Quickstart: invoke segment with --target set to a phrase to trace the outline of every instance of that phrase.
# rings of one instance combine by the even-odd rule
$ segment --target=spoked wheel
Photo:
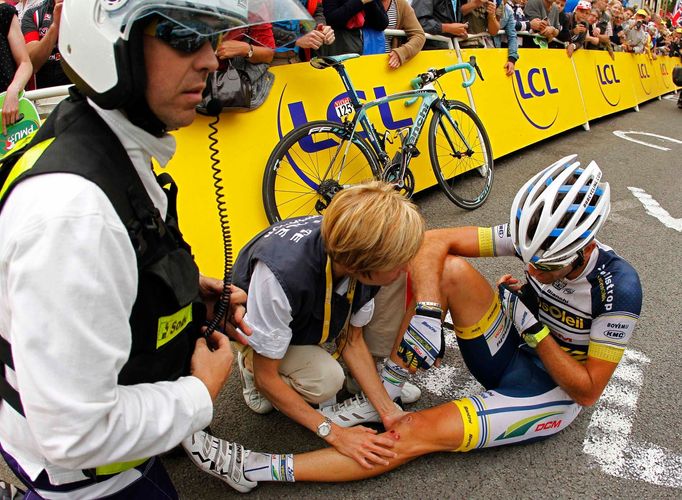
[[[493,181],[493,156],[488,136],[482,123],[473,110],[460,101],[442,101],[449,113],[449,116],[435,108],[429,131],[429,149],[432,167],[437,180],[449,199],[461,208],[468,209],[475,209],[484,203],[490,192]]]
[[[262,193],[266,214],[270,223],[292,217],[319,214],[326,208],[335,194],[345,187],[377,178],[380,170],[378,161],[368,143],[358,135],[353,135],[340,123],[329,121],[314,121],[296,128],[283,137],[271,154],[266,165]]]

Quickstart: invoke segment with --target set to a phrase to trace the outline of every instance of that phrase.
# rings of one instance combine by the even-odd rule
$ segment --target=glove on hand
[[[537,305],[532,303],[533,299],[527,295],[517,293],[509,288],[504,284],[500,284],[498,287],[502,310],[505,315],[512,321],[518,332],[528,344],[534,347],[537,343],[527,337],[534,336],[547,327],[540,322],[532,310],[537,309]]]
[[[444,349],[445,345],[441,319],[443,310],[439,307],[422,305],[418,303],[414,315],[411,320],[401,342],[397,352],[398,356],[410,367],[428,369],[433,365],[436,359],[444,357]]]

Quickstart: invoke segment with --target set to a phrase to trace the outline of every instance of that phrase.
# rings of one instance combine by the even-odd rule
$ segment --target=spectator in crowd
[[[21,26],[35,75],[33,88],[43,88],[64,85],[71,83],[60,65],[61,56],[58,46],[58,39],[63,0],[44,0],[43,2],[25,11]]]
[[[387,14],[389,22],[387,28],[401,30],[405,31],[407,39],[403,44],[401,37],[394,37],[386,35],[386,51],[389,55],[388,64],[390,68],[396,69],[420,52],[426,41],[424,31],[419,22],[412,7],[407,0],[381,0]]]
[[[623,26],[624,16],[622,11],[620,12],[614,12],[612,20],[612,34],[610,38],[612,45],[616,46],[617,50],[623,50],[620,46],[624,39]]]
[[[572,58],[574,51],[584,47],[586,42],[590,40],[588,17],[591,11],[591,4],[586,0],[579,0],[574,10],[573,15],[568,17],[568,28],[570,36],[569,42],[566,47],[567,55]]]
[[[274,56],[275,41],[271,24],[262,24],[242,29],[233,30],[224,35],[221,42],[216,51],[216,54],[221,61],[237,57],[241,57],[245,58],[247,62],[252,64],[263,63],[271,63]]]
[[[464,0],[460,8],[462,19],[468,24],[467,31],[468,35],[472,35],[485,33],[486,35],[465,40],[459,43],[461,47],[494,47],[491,36],[496,35],[500,28],[499,20],[496,15],[496,4],[495,0]]]
[[[382,32],[388,27],[388,17],[381,0],[324,0],[323,5],[324,16],[327,22],[334,30],[335,39],[333,43],[320,47],[320,55],[335,55],[347,53],[356,53],[361,54],[366,53],[364,46],[368,35],[362,33],[362,29],[366,28],[376,31]]]
[[[644,9],[639,9],[632,18],[623,25],[623,30],[625,39],[622,45],[624,51],[640,54],[646,50],[646,45],[648,41],[648,35],[646,31],[646,18],[648,17],[648,13]]]
[[[275,23],[272,27],[276,48],[271,65],[291,64],[310,60],[315,51],[323,45],[331,45],[335,40],[333,28],[327,25],[324,16],[321,0],[300,0],[313,17],[316,23],[316,28],[307,33],[303,32],[302,23],[293,21]]]
[[[625,22],[629,21],[632,18],[634,14],[634,10],[630,8],[625,8],[623,11],[624,20]]]
[[[2,108],[2,133],[7,134],[7,127],[18,120],[19,108],[19,94],[24,88],[32,75],[32,68],[29,56],[24,42],[15,8],[9,4],[2,2],[0,8],[0,92],[6,92]]]
[[[513,74],[516,62],[519,58],[518,51],[518,39],[516,31],[516,21],[512,7],[508,4],[503,2],[497,7],[495,14],[499,21],[500,29],[505,31],[505,35],[496,35],[493,39],[496,48],[502,47],[504,37],[508,51],[507,61],[504,66],[505,74],[510,77]]]
[[[610,21],[599,20],[604,18],[600,17],[601,12],[597,8],[593,7],[588,16],[588,25],[589,23],[588,34],[586,35],[587,47],[585,48],[596,50],[607,50],[613,60],[614,57],[609,37],[606,33],[610,31]]]
[[[425,32],[432,35],[467,38],[468,24],[460,22],[461,18],[461,14],[459,10],[459,1],[443,0],[413,0],[412,5],[418,20]],[[448,43],[434,40],[427,40],[424,46],[425,49],[444,49],[448,48]]]
[[[30,9],[35,6],[44,1],[45,0],[18,0],[15,6],[19,20],[21,21],[26,10]]]
[[[525,9],[525,13],[528,19],[530,19],[531,29],[535,32],[541,35],[549,42],[558,36],[561,31],[560,12],[558,7],[550,0],[528,0]]]
[[[530,20],[527,17],[524,10],[527,0],[505,0],[505,3],[512,9],[515,22],[515,28],[516,32],[531,32]],[[525,37],[519,35],[518,42],[519,47],[524,46]]]

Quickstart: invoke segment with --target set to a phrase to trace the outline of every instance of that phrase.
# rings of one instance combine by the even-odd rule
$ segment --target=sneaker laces
[[[367,399],[363,392],[357,394],[340,403],[334,404],[331,408],[333,412],[337,412],[343,409],[349,408],[357,404],[357,405],[361,406],[366,403],[368,403]]]

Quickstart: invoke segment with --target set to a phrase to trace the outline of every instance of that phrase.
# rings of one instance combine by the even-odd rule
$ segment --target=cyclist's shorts
[[[455,327],[458,343],[465,363],[473,375],[487,389],[482,394],[453,401],[462,416],[464,427],[464,437],[462,445],[456,451],[465,451],[545,438],[560,431],[570,424],[580,412],[581,406],[574,402],[551,378],[534,352],[524,344],[512,323],[502,312],[498,296],[494,300],[487,312],[477,324],[466,328]]]

